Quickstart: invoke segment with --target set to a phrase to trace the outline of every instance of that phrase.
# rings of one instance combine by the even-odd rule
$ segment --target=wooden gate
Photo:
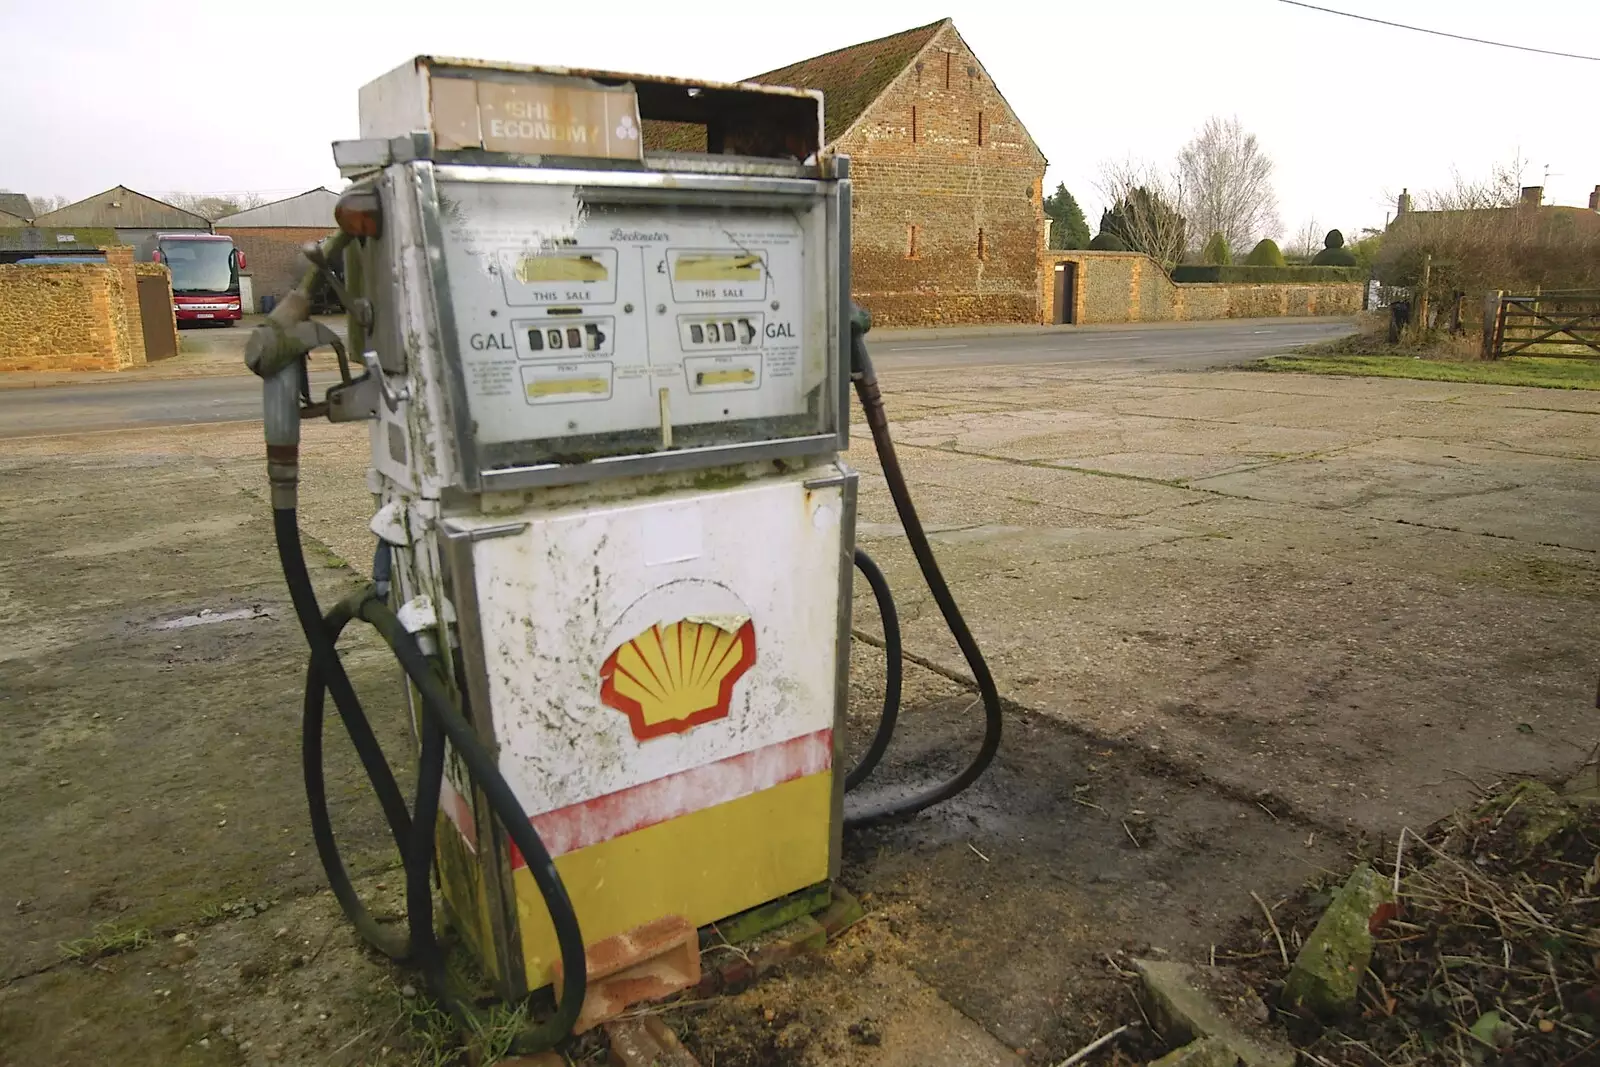
[[[1531,295],[1504,295],[1500,298],[1492,351],[1493,359],[1521,354],[1571,358],[1600,358],[1600,290],[1554,290]]]
[[[177,355],[177,339],[170,285],[165,275],[139,275],[137,279],[137,288],[146,360],[151,362]]]

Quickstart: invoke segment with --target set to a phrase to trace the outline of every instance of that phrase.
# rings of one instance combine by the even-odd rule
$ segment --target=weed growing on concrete
[[[502,1004],[496,1004],[486,1012],[471,1019],[473,1034],[473,1044],[483,1063],[494,1063],[510,1054],[517,1037],[530,1023],[528,1006],[524,1003],[513,1007]]]
[[[400,1019],[413,1045],[412,1067],[453,1067],[461,1061],[463,1051],[458,1030],[453,1018],[430,999],[416,995],[408,997],[397,992],[397,1008]]]
[[[112,923],[100,924],[89,936],[62,943],[59,947],[67,959],[87,963],[106,957],[136,950],[149,945],[154,941],[150,931],[142,927],[119,927]]]

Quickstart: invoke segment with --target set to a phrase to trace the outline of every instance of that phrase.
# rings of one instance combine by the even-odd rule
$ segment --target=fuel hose
[[[988,769],[999,747],[1003,729],[1003,706],[989,667],[946,582],[917,513],[891,437],[877,377],[864,338],[870,327],[870,315],[857,305],[851,317],[851,377],[873,439],[875,450],[898,516],[922,576],[970,670],[977,687],[984,714],[983,736],[978,751],[965,767],[949,779],[922,788],[908,796],[878,798],[845,810],[845,826],[858,827],[914,814],[953,797],[971,786]],[[892,672],[900,666],[901,654],[898,619],[888,587],[876,565],[862,567],[862,553],[855,560],[872,589],[884,618],[885,648]],[[886,693],[885,716],[862,763],[847,775],[846,789],[860,784],[889,743],[883,722],[891,735],[898,710],[899,674],[894,673],[895,715],[891,717]],[[894,619],[892,643],[890,619]]]
[[[297,517],[300,417],[298,402],[306,342],[293,331],[306,320],[315,272],[309,272],[252,336],[246,359],[263,379],[263,417],[276,546],[291,601],[310,650],[303,705],[302,762],[314,841],[335,898],[362,938],[390,959],[419,965],[430,994],[470,1030],[476,1020],[469,998],[452,987],[433,925],[432,882],[435,832],[447,745],[454,749],[473,784],[524,859],[552,921],[563,967],[556,1012],[516,1036],[513,1051],[532,1053],[551,1048],[569,1035],[588,991],[584,942],[573,906],[552,859],[517,798],[430,658],[374,586],[364,588],[343,599],[323,616],[305,561]],[[338,850],[327,805],[323,745],[325,702],[330,695],[376,795],[406,870],[406,922],[404,930],[378,922],[361,901]],[[371,626],[391,650],[419,696],[416,794],[409,809],[336,650],[337,638],[357,619]],[[373,576],[386,584],[390,571],[388,552],[380,547]]]
[[[854,566],[868,583],[878,609],[884,634],[885,668],[885,691],[877,727],[868,748],[847,774],[844,786],[846,791],[854,790],[871,774],[889,747],[896,727],[901,700],[903,680],[903,652],[896,604],[886,578],[874,560],[858,546],[854,553]]]
[[[528,1053],[551,1048],[569,1034],[586,994],[586,966],[583,940],[573,906],[552,859],[495,762],[416,639],[370,585],[343,599],[324,617],[319,613],[301,548],[295,511],[274,509],[274,524],[280,558],[295,609],[312,651],[305,689],[302,756],[314,842],[336,898],[364,941],[393,960],[417,964],[432,995],[468,1027],[474,1013],[465,996],[451,985],[433,925],[432,874],[435,832],[447,740],[524,859],[550,913],[562,959],[562,987],[556,1014],[518,1036],[516,1049]],[[327,808],[322,751],[325,699],[329,693],[374,789],[404,861],[406,888],[406,934],[378,922],[359,899],[337,848]],[[391,650],[420,697],[416,791],[410,813],[337,653],[334,643],[348,623],[358,619],[370,625]]]

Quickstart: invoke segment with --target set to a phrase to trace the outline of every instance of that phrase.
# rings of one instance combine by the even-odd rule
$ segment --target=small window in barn
[[[918,84],[921,83],[924,64],[920,61],[915,63],[914,68]]]
[[[918,254],[918,228],[915,224],[908,226],[907,258],[917,258]]]
[[[952,52],[945,50],[944,57],[945,61],[944,78],[944,86],[946,89],[950,88]]]
[[[914,104],[911,108],[910,134],[912,143],[918,143],[918,117],[917,108]]]
[[[977,248],[976,252],[978,260],[982,260],[986,258],[985,234],[983,229],[979,228],[977,232]]]
[[[979,147],[983,146],[985,133],[984,124],[984,113],[980,110],[977,114],[977,143]]]

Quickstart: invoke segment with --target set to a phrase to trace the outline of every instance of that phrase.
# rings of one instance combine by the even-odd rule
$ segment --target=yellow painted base
[[[592,944],[664,915],[679,914],[700,926],[827,879],[833,775],[826,770],[560,856],[555,863],[573,902],[586,944]],[[552,968],[560,957],[554,931],[537,886],[525,867],[512,872],[529,988],[550,984]]]

